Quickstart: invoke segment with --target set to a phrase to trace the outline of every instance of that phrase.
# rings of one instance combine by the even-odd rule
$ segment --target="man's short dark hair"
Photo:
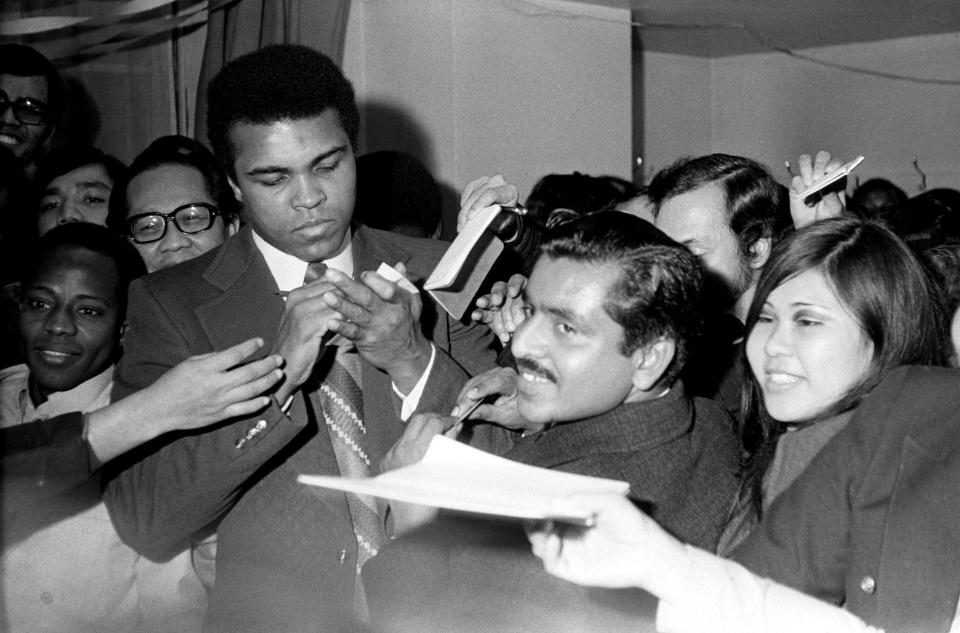
[[[230,187],[225,173],[213,154],[199,141],[181,135],[171,135],[158,138],[136,157],[131,165],[127,170],[123,179],[115,184],[110,200],[110,211],[107,225],[122,234],[126,234],[126,218],[129,213],[127,191],[130,182],[137,176],[152,169],[168,165],[179,165],[194,169],[202,175],[208,195],[215,203],[225,224],[237,216],[239,205]]]
[[[750,261],[755,256],[754,247],[758,240],[768,237],[775,244],[792,225],[789,209],[788,189],[778,183],[763,165],[748,158],[717,153],[699,157],[681,159],[657,173],[649,184],[648,192],[653,208],[654,217],[658,215],[664,202],[674,197],[712,183],[719,185],[725,196],[728,225],[737,238],[742,261]]]
[[[234,170],[235,153],[230,138],[230,130],[236,123],[270,124],[283,120],[297,120],[317,117],[329,109],[335,110],[352,146],[356,151],[359,117],[352,86],[335,63],[326,56],[306,46],[284,44],[270,46],[242,56],[226,65],[211,81],[207,89],[207,123],[209,138],[214,151],[230,175],[235,177]]]
[[[625,330],[620,352],[627,355],[664,337],[675,342],[675,357],[661,380],[661,384],[671,385],[680,373],[687,355],[687,345],[699,332],[700,316],[696,308],[702,283],[702,272],[697,258],[685,247],[675,242],[648,222],[622,212],[610,211],[591,214],[560,225],[548,233],[542,246],[542,255],[553,259],[566,258],[586,263],[617,265],[621,276],[611,287],[603,307],[609,316]]]
[[[21,44],[7,43],[0,45],[0,74],[4,74],[23,77],[42,76],[46,78],[48,95],[46,104],[51,114],[51,123],[55,123],[61,115],[64,107],[65,91],[62,78],[51,62],[43,55],[31,47]]]
[[[126,310],[128,287],[131,281],[146,274],[146,268],[138,252],[129,242],[106,227],[85,222],[72,222],[54,227],[40,238],[25,271],[23,281],[25,286],[32,282],[43,263],[52,257],[56,257],[56,251],[62,248],[83,248],[104,255],[115,262],[119,278],[117,293],[118,313],[122,319]]]

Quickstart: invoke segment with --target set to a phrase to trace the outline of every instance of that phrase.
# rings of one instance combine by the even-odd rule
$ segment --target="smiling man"
[[[511,342],[519,371],[497,369],[471,380],[464,392],[499,393],[499,401],[476,409],[480,419],[494,419],[527,429],[502,457],[535,466],[629,482],[629,498],[680,539],[712,551],[717,542],[735,491],[738,450],[731,420],[716,403],[687,395],[679,375],[685,361],[687,341],[695,334],[699,319],[694,309],[702,275],[695,256],[644,220],[619,212],[603,212],[582,218],[548,232],[524,293],[528,315]],[[376,624],[393,631],[438,630],[479,631],[635,631],[637,623],[613,606],[615,596],[592,595],[548,577],[530,553],[521,529],[509,523],[443,514],[439,519],[395,541],[365,569]],[[429,415],[412,419],[406,441]],[[439,418],[439,429],[452,425],[454,418]]]
[[[192,355],[222,349],[255,336],[284,359],[284,380],[267,409],[202,432],[169,436],[114,467],[104,494],[119,532],[130,544],[151,556],[162,557],[183,538],[216,525],[218,542],[215,583],[204,628],[209,631],[351,631],[365,608],[358,570],[385,539],[388,528],[384,506],[359,497],[319,497],[295,480],[300,473],[373,474],[381,457],[403,431],[403,420],[417,409],[449,411],[467,375],[493,366],[492,337],[482,329],[451,322],[437,307],[373,272],[381,262],[397,266],[413,279],[426,279],[445,249],[442,243],[384,233],[352,223],[355,194],[355,153],[359,117],[350,83],[327,57],[304,47],[283,45],[265,48],[229,63],[208,86],[208,127],[215,154],[223,164],[247,225],[219,247],[192,260],[155,272],[132,286],[129,325],[114,395],[119,398],[150,384],[168,368]]]
[[[10,149],[19,158],[26,174],[32,175],[36,161],[42,155],[46,141],[51,135],[63,108],[64,89],[61,77],[49,60],[32,48],[18,44],[1,44],[0,49],[0,143]]]
[[[715,546],[735,484],[736,452],[732,422],[714,402],[688,396],[679,377],[687,355],[687,346],[700,324],[695,306],[701,285],[701,270],[693,255],[645,221],[619,212],[604,212],[574,221],[547,235],[525,291],[527,317],[514,336],[511,347],[518,366],[511,384],[508,370],[493,370],[503,399],[494,407],[480,407],[476,415],[504,419],[503,409],[515,408],[528,432],[503,456],[534,465],[629,481],[632,498],[649,509],[655,519],[680,538],[711,550]],[[489,390],[486,374],[470,381],[482,392]]]
[[[3,567],[0,588],[4,597],[4,624],[12,631],[52,630],[91,633],[98,631],[185,631],[195,629],[204,600],[186,553],[161,564],[148,561],[121,542],[100,499],[99,483],[94,477],[49,496],[47,486],[58,487],[63,472],[72,472],[76,465],[59,460],[37,476],[4,469],[4,505],[0,520]],[[19,329],[27,363],[0,371],[0,428],[17,428],[37,419],[51,419],[73,411],[92,411],[108,404],[114,365],[119,355],[129,281],[145,271],[134,249],[104,227],[82,222],[55,228],[40,239],[23,284]],[[50,427],[49,435],[61,435],[70,429]]]

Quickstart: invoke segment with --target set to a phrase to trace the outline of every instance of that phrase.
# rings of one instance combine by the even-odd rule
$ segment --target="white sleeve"
[[[661,600],[657,609],[656,628],[659,633],[696,633],[707,631],[718,633],[804,633],[815,631],[819,633],[883,633],[878,629],[870,627],[851,613],[768,579],[759,577],[733,561],[721,558],[690,546],[685,546],[689,565],[693,573],[686,575],[693,580],[684,595],[670,601]]]
[[[433,367],[436,356],[436,347],[431,343],[431,352],[430,359],[426,368],[415,385],[407,395],[402,394],[394,383],[391,383],[393,390],[402,401],[401,414],[401,420],[405,422],[409,419],[416,410]]]

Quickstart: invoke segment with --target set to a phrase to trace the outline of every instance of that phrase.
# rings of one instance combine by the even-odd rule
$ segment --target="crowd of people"
[[[51,63],[30,47],[0,46],[0,538],[0,628],[14,632],[375,631],[960,631],[959,433],[960,192],[940,188],[909,198],[890,181],[868,180],[846,199],[843,180],[809,198],[800,193],[842,164],[827,152],[801,156],[788,187],[752,158],[722,154],[677,159],[642,186],[606,175],[547,174],[520,205],[519,190],[500,175],[477,178],[464,188],[458,224],[462,227],[492,204],[504,207],[491,230],[507,245],[464,319],[454,318],[420,287],[442,257],[440,189],[422,163],[394,151],[356,157],[359,118],[352,85],[329,58],[304,46],[273,45],[229,62],[207,87],[209,145],[179,135],[157,138],[127,166],[94,147],[49,147],[65,102],[62,80]],[[302,473],[367,477],[417,463],[438,434],[524,464],[628,482],[628,495],[571,496],[557,505],[557,516],[591,515],[588,528],[553,520],[524,525],[340,492],[320,493],[297,482]]]

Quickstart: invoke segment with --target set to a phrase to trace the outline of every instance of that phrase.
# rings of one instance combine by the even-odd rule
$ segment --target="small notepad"
[[[504,243],[487,229],[501,211],[500,205],[494,205],[480,210],[475,217],[468,222],[446,252],[423,286],[444,309],[456,319],[460,320],[470,306],[480,286],[504,249]]]

